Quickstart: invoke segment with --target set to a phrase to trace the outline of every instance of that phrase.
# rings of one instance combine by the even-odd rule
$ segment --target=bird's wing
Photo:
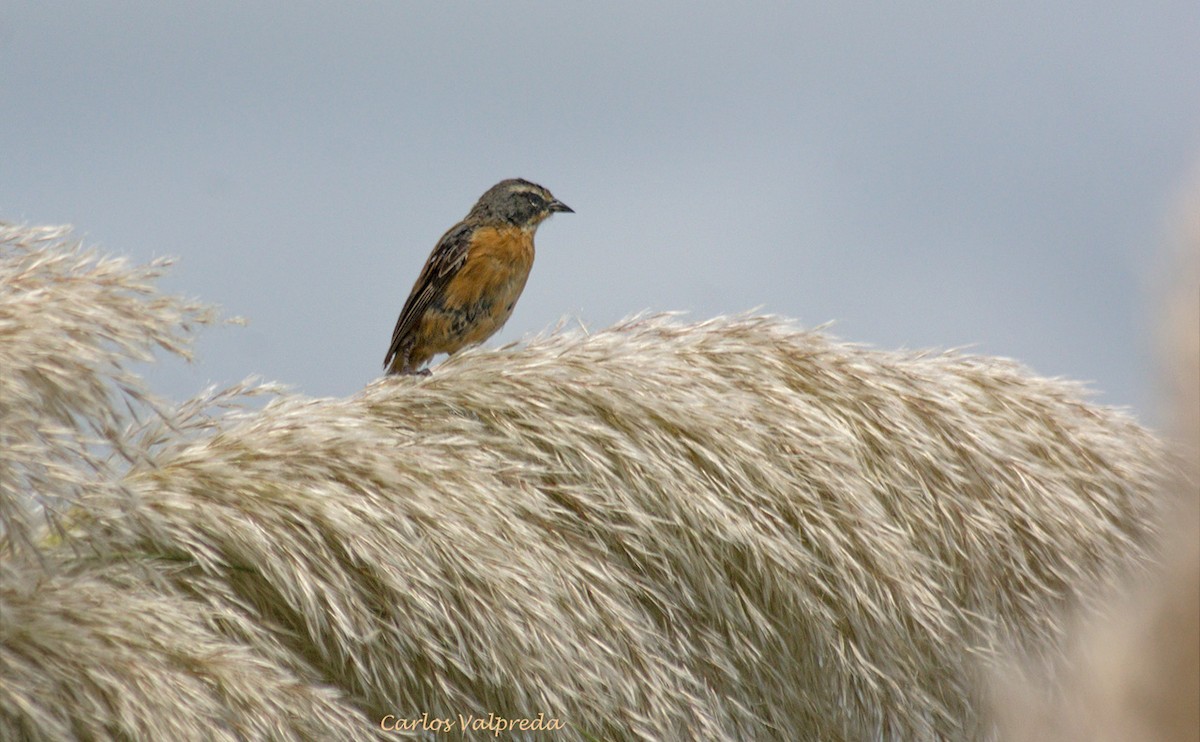
[[[449,230],[439,241],[424,266],[398,318],[384,363],[385,369],[389,367],[393,359],[401,350],[419,324],[420,319],[435,297],[439,296],[453,277],[462,267],[466,259],[474,229],[471,225],[459,224]]]

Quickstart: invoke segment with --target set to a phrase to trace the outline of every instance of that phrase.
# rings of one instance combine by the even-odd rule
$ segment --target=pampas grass
[[[1060,612],[1144,561],[1162,465],[1158,441],[1120,412],[1090,404],[1074,384],[1040,378],[1007,361],[949,354],[892,353],[855,347],[770,317],[744,316],[686,325],[668,316],[638,317],[596,334],[558,332],[515,347],[459,353],[428,378],[382,378],[348,399],[315,399],[280,393],[261,411],[234,410],[246,389],[234,389],[177,407],[152,402],[124,364],[156,347],[185,351],[183,325],[212,319],[205,309],[150,291],[147,272],[64,245],[65,235],[10,227],[0,260],[1,332],[22,336],[28,349],[4,356],[3,411],[24,423],[5,432],[0,657],[0,737],[334,739],[400,736],[380,729],[382,718],[548,717],[566,724],[557,737],[580,739],[959,739],[987,737],[979,679],[1005,649],[1056,657],[1063,639]],[[14,273],[64,300],[34,312],[9,292]],[[34,526],[38,504],[60,512],[58,536]]]
[[[0,223],[0,372],[0,488],[0,527],[6,550],[29,549],[41,516],[52,517],[63,506],[119,485],[121,467],[114,464],[113,455],[127,463],[147,453],[132,445],[127,426],[159,406],[137,376],[128,371],[129,361],[150,361],[155,348],[186,357],[188,334],[195,325],[212,322],[213,312],[200,304],[158,295],[152,285],[168,262],[139,266],[80,247],[65,228],[28,228]]]

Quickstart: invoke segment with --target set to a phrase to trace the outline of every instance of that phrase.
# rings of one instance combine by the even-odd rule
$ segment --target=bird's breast
[[[483,302],[502,305],[515,300],[523,288],[532,266],[534,254],[532,237],[518,229],[501,229],[488,227],[478,229],[472,237],[465,262],[447,288],[446,303],[466,307]]]
[[[446,320],[445,341],[447,347],[481,342],[502,327],[511,314],[528,278],[534,258],[533,234],[516,228],[481,227],[472,237],[465,262],[446,289],[444,296],[435,311]]]

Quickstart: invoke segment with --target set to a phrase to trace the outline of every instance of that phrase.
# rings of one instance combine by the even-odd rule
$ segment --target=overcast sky
[[[576,210],[541,226],[534,272],[510,323],[491,344],[522,338],[570,315],[597,329],[639,310],[687,310],[695,320],[760,307],[810,326],[834,320],[832,333],[885,348],[970,346],[977,352],[1014,357],[1042,373],[1091,381],[1103,402],[1129,406],[1153,423],[1152,271],[1182,185],[1200,153],[1200,5],[1197,0],[829,3],[565,2],[2,2],[0,6],[0,220],[74,224],[87,241],[136,258],[179,256],[166,288],[214,302],[251,324],[205,331],[194,366],[176,364],[152,376],[159,391],[177,398],[256,373],[314,395],[348,395],[377,375],[398,311],[433,244],[494,181],[518,175],[541,183]]]

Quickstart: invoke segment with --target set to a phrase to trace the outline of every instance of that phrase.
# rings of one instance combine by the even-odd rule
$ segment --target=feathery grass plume
[[[150,359],[155,348],[186,357],[192,327],[213,321],[214,312],[204,305],[158,294],[152,284],[168,261],[141,267],[82,248],[65,227],[33,228],[0,223],[0,740],[126,739],[231,740],[362,738],[363,718],[335,690],[321,686],[314,671],[299,677],[269,652],[279,639],[261,626],[248,624],[246,612],[213,606],[202,580],[188,582],[193,596],[179,592],[164,575],[180,567],[105,549],[106,532],[128,530],[121,522],[134,507],[122,482],[131,466],[152,467],[155,457],[213,425],[208,408],[232,405],[258,390],[242,387],[201,397],[175,410],[154,398],[128,365]]]
[[[261,613],[261,621],[293,631],[299,651],[373,716],[490,712],[515,717],[554,714],[582,733],[601,738],[775,737],[928,739],[982,734],[975,717],[975,675],[981,662],[1014,643],[1029,651],[1053,651],[1060,637],[1057,609],[1138,559],[1147,531],[1159,453],[1156,441],[1122,414],[1083,403],[1075,385],[1033,377],[1011,363],[990,359],[864,350],[764,317],[727,318],[689,326],[651,316],[589,336],[569,333],[533,340],[526,347],[459,354],[427,380],[387,379],[346,400],[283,399],[129,478],[141,504],[128,548],[188,561]]]
[[[1005,741],[1057,740],[1063,742],[1143,740],[1166,742],[1200,742],[1200,176],[1197,170],[1179,215],[1180,226],[1160,284],[1165,290],[1158,328],[1167,428],[1184,464],[1160,492],[1167,519],[1161,546],[1161,563],[1148,576],[1116,593],[1109,609],[1101,616],[1075,616],[1061,692],[1044,683],[1031,682],[1027,670],[1009,670],[997,693],[998,712]]]
[[[146,454],[131,443],[126,428],[132,420],[155,414],[160,405],[128,367],[130,361],[149,361],[155,348],[186,357],[192,327],[213,321],[213,311],[203,305],[156,293],[152,285],[169,261],[140,266],[81,247],[66,227],[24,227],[0,222],[0,490],[0,556],[32,545],[31,535],[46,515],[54,523],[54,514],[89,492],[117,485],[122,467],[109,456],[126,463]]]
[[[0,594],[22,607],[17,619],[0,618],[0,729],[32,729],[51,739],[57,729],[147,730],[200,739],[212,717],[218,729],[250,737],[305,738],[321,722],[332,740],[379,734],[381,718],[544,717],[567,725],[557,739],[923,739],[984,737],[977,677],[1003,648],[1054,655],[1062,637],[1061,611],[1144,559],[1161,462],[1158,441],[1120,412],[1088,404],[1074,384],[1035,377],[1009,361],[944,354],[892,353],[851,346],[771,317],[732,317],[690,325],[657,315],[635,318],[599,333],[560,332],[519,347],[461,352],[426,378],[383,378],[346,400],[281,395],[261,410],[212,418],[209,430],[175,439],[162,427],[145,457],[134,457],[121,482],[129,498],[83,498],[77,531],[105,545],[96,557],[57,550],[55,578]],[[71,655],[37,643],[40,626],[72,624],[88,639]],[[94,585],[105,610],[61,610],[85,602]],[[176,709],[169,729],[154,722],[167,706]],[[124,687],[139,703],[115,703]],[[262,732],[277,711],[279,728]]]

